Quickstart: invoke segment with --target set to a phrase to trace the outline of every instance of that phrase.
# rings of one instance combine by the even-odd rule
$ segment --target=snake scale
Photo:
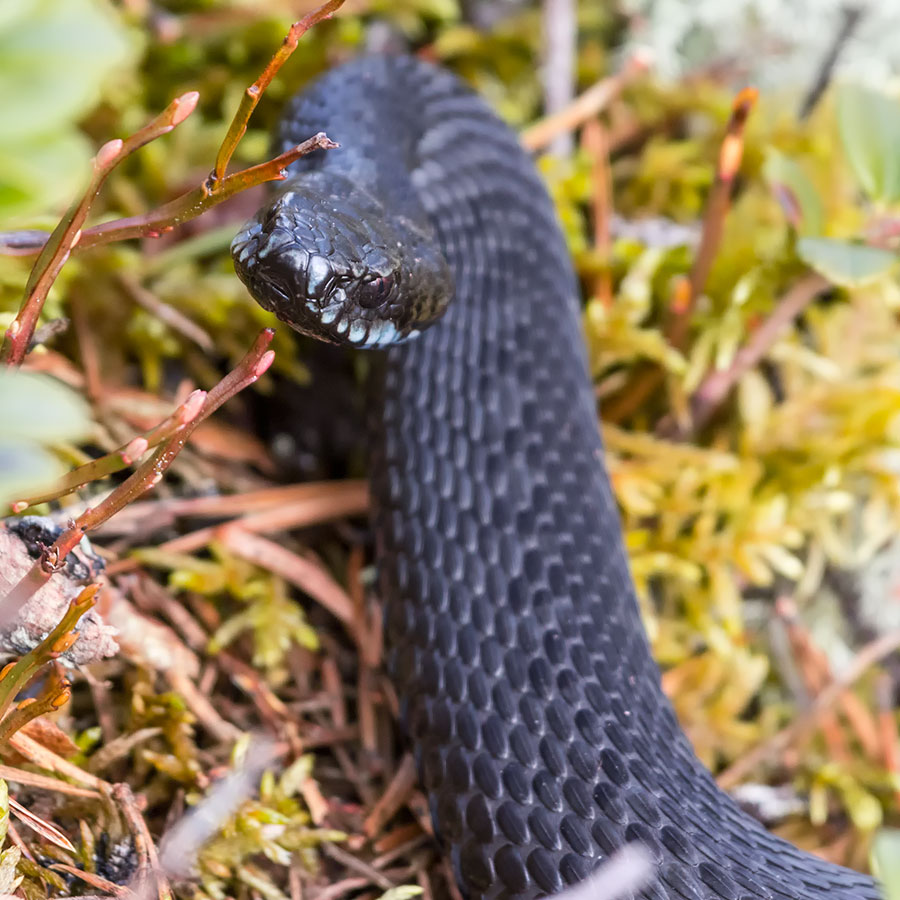
[[[578,286],[551,200],[515,135],[455,76],[411,57],[371,57],[332,70],[294,100],[284,114],[279,139],[284,148],[323,130],[342,146],[298,161],[282,189],[233,242],[236,270],[258,300],[296,328],[333,342],[389,347],[374,431],[371,469],[381,593],[385,601],[388,658],[437,833],[449,853],[460,887],[469,898],[533,898],[555,893],[585,877],[620,846],[637,841],[647,846],[656,864],[647,899],[862,900],[880,897],[874,880],[797,850],[741,811],[696,758],[664,695],[638,611],[607,473],[580,330]]]

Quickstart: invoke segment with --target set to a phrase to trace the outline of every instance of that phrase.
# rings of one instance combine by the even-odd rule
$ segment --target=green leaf
[[[0,373],[0,504],[6,504],[38,491],[62,475],[65,469],[56,457],[42,445],[79,439],[89,433],[91,423],[88,406],[80,396],[59,381],[43,374],[2,369]]]
[[[797,242],[797,250],[800,257],[813,268],[836,284],[846,287],[853,287],[876,279],[886,274],[898,262],[895,253],[883,249],[836,239],[806,237]]]
[[[61,382],[45,374],[6,370],[0,370],[0,439],[12,437],[43,443],[73,440],[89,434],[91,420],[88,406],[80,396]]]
[[[821,234],[824,229],[824,211],[823,204],[818,192],[802,167],[793,160],[771,147],[768,153],[764,167],[764,175],[772,188],[792,225],[803,234],[812,235]]]
[[[76,133],[60,132],[51,137],[43,136],[30,138],[7,145],[0,138],[0,206],[4,220],[26,216],[36,210],[52,209],[84,187],[87,178],[90,154],[90,144],[83,135]]]
[[[839,88],[837,100],[838,124],[845,151],[861,187],[873,200],[890,203],[900,200],[900,108],[900,100],[879,91],[858,85],[846,84]]]
[[[871,853],[871,862],[873,871],[881,882],[886,900],[900,900],[900,829],[881,829],[876,834],[873,841]]]
[[[128,31],[108,0],[0,0],[0,153],[0,209],[5,217],[21,216],[69,202],[71,195],[87,177],[90,146],[74,125],[100,100],[102,89],[114,71],[133,65],[138,56],[138,33]]]
[[[64,474],[65,468],[54,456],[38,444],[30,441],[11,438],[0,438],[0,505],[5,505],[39,491]]]
[[[0,85],[4,120],[3,141],[46,134],[65,124],[76,122],[99,101],[101,86],[115,69],[126,63],[131,49],[127,34],[111,6],[101,0],[66,0],[65,4],[53,0],[0,0]]]

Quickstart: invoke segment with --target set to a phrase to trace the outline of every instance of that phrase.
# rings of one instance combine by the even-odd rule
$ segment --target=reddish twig
[[[599,119],[592,119],[585,124],[582,137],[583,145],[591,155],[592,165],[591,175],[592,181],[591,213],[593,232],[593,248],[597,256],[597,263],[600,267],[594,283],[596,296],[607,309],[612,305],[612,281],[610,269],[611,249],[610,221],[612,209],[612,184],[609,160],[609,149],[606,129]]]
[[[370,839],[377,835],[389,819],[400,809],[415,786],[416,780],[416,772],[414,758],[408,752],[403,758],[385,792],[367,817],[363,825],[363,830]]]
[[[219,193],[216,185],[224,186],[226,170],[236,147],[246,132],[247,124],[261,97],[277,73],[294,52],[301,36],[310,28],[322,21],[331,17],[343,4],[344,0],[330,0],[292,25],[287,35],[259,78],[245,92],[218,152],[214,169],[208,180],[212,192]]]
[[[894,784],[900,784],[900,738],[892,700],[893,682],[889,675],[882,674],[876,682],[876,697],[878,709],[878,726],[882,757],[885,768],[895,780]],[[894,790],[895,801],[900,803],[900,786]]]
[[[297,159],[319,149],[333,149],[339,146],[323,133],[318,133],[304,142],[265,162],[228,176],[215,187],[210,180],[153,211],[146,214],[122,219],[86,229],[78,249],[86,249],[111,242],[146,236],[157,236],[199,215],[243,190],[270,181],[284,180],[285,170]]]
[[[675,313],[668,330],[669,341],[676,348],[683,349],[686,340],[692,311],[697,298],[704,289],[721,241],[725,218],[730,206],[733,182],[739,169],[743,154],[745,125],[759,94],[755,88],[744,88],[735,98],[720,150],[715,181],[707,200],[700,242],[689,277],[690,293],[685,304]]]
[[[286,176],[285,171],[295,160],[318,149],[334,149],[339,146],[323,133],[319,133],[268,161],[230,175],[215,187],[209,179],[202,185],[145,214],[124,218],[84,229],[77,244],[69,251],[82,251],[112,242],[142,237],[156,237],[197,216],[244,190],[269,181],[283,180]],[[23,255],[40,250],[44,236],[39,232],[29,232],[31,243],[26,244],[23,239],[16,243],[16,251],[12,255]],[[0,234],[0,253],[8,253],[9,242],[17,233]]]
[[[172,436],[195,418],[202,409],[207,397],[206,391],[198,390],[193,392],[173,414],[150,431],[133,439],[118,449],[70,471],[48,492],[15,502],[12,506],[13,513],[19,513],[31,506],[52,500],[78,489],[91,482],[129,467],[149,450]]]
[[[530,151],[544,150],[557,136],[571,131],[580,126],[589,119],[597,115],[613,101],[631,81],[649,69],[649,59],[644,55],[636,54],[628,60],[620,71],[596,83],[574,99],[570,105],[556,113],[549,115],[523,131],[520,136],[521,143]]]
[[[720,244],[724,223],[730,204],[733,182],[739,168],[743,153],[743,136],[747,118],[752,110],[758,95],[754,88],[745,88],[735,98],[720,151],[715,180],[707,201],[700,242],[690,274],[686,280],[676,282],[669,309],[670,321],[666,331],[669,344],[682,351],[686,345],[691,317],[697,298],[703,291]],[[638,376],[606,410],[607,417],[616,423],[627,417],[657,390],[663,379],[663,372],[658,368],[644,368]]]
[[[727,790],[735,786],[760,763],[782,752],[800,737],[816,725],[822,714],[831,708],[845,690],[853,684],[873,666],[900,648],[900,628],[886,633],[867,644],[859,651],[851,662],[816,698],[808,710],[783,729],[751,750],[733,763],[718,776],[717,782],[722,789]]]
[[[817,274],[810,274],[792,286],[778,301],[773,312],[753,333],[746,345],[738,351],[727,369],[713,371],[705,377],[691,398],[692,426],[695,431],[702,428],[709,420],[741,378],[764,358],[780,335],[809,305],[813,300],[829,287],[829,281]],[[660,423],[657,432],[663,436],[681,436],[673,419],[668,417]]]
[[[0,674],[0,720],[3,719],[16,695],[22,690],[40,668],[49,662],[57,658],[73,646],[79,635],[74,630],[78,622],[95,604],[100,584],[91,584],[86,587],[73,599],[58,625],[35,647],[15,662],[7,665]]]
[[[184,423],[159,445],[155,453],[150,457],[130,476],[95,507],[87,509],[63,532],[57,540],[14,587],[0,605],[0,615],[10,622],[23,603],[45,584],[59,567],[69,552],[77,546],[86,532],[97,527],[129,503],[157,484],[183,447],[196,426],[232,396],[256,381],[268,368],[274,358],[274,352],[267,349],[274,334],[273,329],[265,329],[260,333],[251,349],[238,366],[224,378],[206,395],[205,402],[199,407],[190,397],[176,414]],[[187,409],[188,402],[193,404],[193,409]]]
[[[195,108],[199,95],[195,92],[189,92],[176,99],[156,118],[124,141],[117,139],[106,143],[99,150],[93,161],[91,178],[87,189],[81,199],[69,209],[47,240],[34,265],[26,286],[24,299],[18,315],[6,331],[6,340],[0,350],[0,357],[9,365],[20,365],[25,356],[49,290],[72,251],[82,238],[82,226],[99,191],[111,171],[124,159],[140,147],[170,131],[187,118]]]

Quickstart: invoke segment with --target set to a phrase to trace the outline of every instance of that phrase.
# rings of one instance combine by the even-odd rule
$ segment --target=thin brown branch
[[[705,426],[715,412],[744,375],[760,363],[780,336],[790,325],[830,284],[825,278],[817,274],[810,274],[795,284],[777,301],[774,311],[754,332],[745,346],[739,350],[728,368],[711,372],[701,383],[691,399],[692,425],[695,431]],[[661,435],[672,436],[678,432],[673,420],[667,419],[661,422],[658,431]]]
[[[322,566],[296,554],[275,542],[245,530],[238,524],[222,527],[217,536],[233,554],[279,576],[300,589],[339,619],[353,636],[355,626],[355,611],[351,600],[344,590]]]
[[[877,681],[875,690],[878,710],[878,727],[882,758],[885,769],[895,779],[894,784],[899,786],[895,787],[894,795],[896,802],[900,803],[900,736],[893,703],[893,682],[889,675],[883,673]]]
[[[214,194],[219,192],[215,185],[223,185],[227,168],[235,149],[245,133],[248,122],[261,97],[277,73],[294,52],[301,36],[310,28],[322,21],[331,17],[343,4],[344,0],[330,0],[292,25],[279,48],[255,83],[247,88],[218,152],[214,169],[208,181]]]
[[[370,839],[379,834],[385,824],[402,806],[413,789],[416,782],[416,772],[414,758],[408,752],[403,758],[384,794],[378,801],[366,819],[363,825],[364,832]]]
[[[366,514],[369,506],[368,485],[362,481],[333,482],[328,491],[287,502],[283,505],[247,514],[232,521],[245,532],[264,533],[291,530],[341,518]],[[191,553],[206,546],[217,537],[222,525],[212,525],[192,531],[163,543],[156,549],[161,553]],[[119,573],[136,568],[139,562],[135,559],[125,559],[111,564],[106,571],[113,573]],[[223,503],[223,508],[234,508]]]
[[[193,342],[207,353],[212,354],[216,348],[213,339],[201,326],[175,308],[160,300],[135,277],[128,273],[118,273],[117,280],[136,303],[175,331]]]
[[[524,130],[520,136],[522,144],[530,151],[539,151],[544,149],[558,136],[572,131],[584,124],[587,120],[597,115],[619,96],[625,87],[649,68],[649,60],[644,56],[637,54],[629,59],[620,71],[596,83],[577,97],[565,108],[542,119]]]
[[[102,795],[95,790],[76,786],[62,780],[16,768],[11,766],[0,764],[0,778],[8,782],[24,785],[29,787],[83,798],[96,799],[101,799]]]
[[[176,410],[173,414],[145,434],[134,438],[120,448],[72,470],[62,477],[52,489],[41,495],[21,500],[12,504],[13,513],[20,513],[29,507],[55,499],[83,487],[89,483],[129,467],[149,450],[174,435],[197,416],[202,409],[207,397],[206,391],[196,390]]]
[[[62,831],[52,824],[35,814],[11,797],[8,800],[10,812],[15,814],[19,820],[49,842],[54,844],[71,853],[77,853],[76,849]]]
[[[318,133],[304,142],[265,162],[228,176],[215,189],[207,182],[147,213],[100,224],[83,230],[77,245],[70,249],[79,252],[116,241],[145,237],[156,237],[201,214],[243,190],[270,181],[282,180],[286,177],[285,170],[300,157],[319,149],[333,149],[339,146],[323,133]],[[15,255],[23,255],[40,250],[46,237],[42,232],[28,232],[28,239],[15,233],[0,234],[0,253],[10,255],[6,248],[17,238]]]
[[[148,236],[155,236],[170,231],[177,226],[196,217],[243,190],[270,181],[284,179],[286,169],[299,158],[319,149],[333,149],[339,146],[323,133],[319,133],[272,159],[228,176],[213,190],[211,185],[206,183],[146,214],[125,218],[86,229],[78,248],[82,250],[116,241]]]
[[[182,405],[180,414],[184,424],[161,443],[154,454],[138,467],[133,474],[101,501],[96,507],[87,509],[69,526],[0,603],[0,615],[11,621],[24,603],[49,580],[58,569],[69,552],[76,547],[86,533],[97,527],[121,509],[158,483],[183,447],[198,423],[210,415],[229,398],[254,382],[267,370],[274,358],[274,352],[267,349],[274,334],[273,329],[263,329],[245,358],[207,394],[201,408],[191,399]],[[188,402],[193,404],[190,409],[186,409]]]
[[[611,252],[611,240],[610,225],[612,210],[612,182],[609,161],[609,149],[606,129],[599,119],[591,119],[585,125],[582,136],[583,146],[591,156],[592,165],[591,170],[592,187],[591,200],[591,214],[593,234],[593,248],[597,258],[596,263],[600,268],[594,280],[594,293],[607,309],[612,305],[612,281],[610,268]]]
[[[669,342],[677,349],[683,349],[688,335],[691,314],[697,299],[704,289],[720,245],[725,219],[730,207],[733,183],[741,164],[744,145],[744,132],[747,119],[757,100],[758,94],[756,88],[744,88],[735,98],[720,150],[715,180],[707,200],[700,242],[689,277],[690,291],[688,301],[673,318],[668,329]]]
[[[117,802],[130,830],[138,863],[138,870],[135,877],[135,885],[139,891],[148,878],[154,878],[159,900],[172,900],[173,895],[167,878],[160,867],[156,847],[143,816],[142,811],[131,789],[127,784],[120,783],[113,786],[112,795]]]
[[[170,131],[187,118],[195,108],[199,95],[195,92],[189,92],[176,99],[154,120],[124,141],[117,139],[106,143],[99,150],[93,161],[91,178],[86,192],[67,212],[47,240],[34,265],[26,285],[25,296],[18,314],[7,330],[6,339],[0,350],[0,358],[9,365],[20,366],[30,344],[47,295],[58,274],[82,236],[82,227],[97,195],[109,174],[119,163],[138,148]]]
[[[63,758],[24,733],[20,731],[11,735],[9,742],[10,746],[27,760],[34,765],[68,778],[81,785],[107,795],[112,786],[107,782],[87,772],[80,767]]]
[[[133,896],[130,890],[126,887],[114,883],[94,873],[87,872],[74,866],[63,863],[55,863],[50,866],[53,871],[58,871],[79,879],[97,890],[102,890],[115,897],[129,898]]]
[[[859,651],[851,662],[815,699],[810,708],[786,727],[742,756],[718,776],[717,781],[721,789],[729,790],[751,773],[757,765],[782,753],[806,733],[815,727],[823,713],[830,709],[845,690],[853,684],[875,665],[900,649],[900,628],[886,633],[867,644]]]

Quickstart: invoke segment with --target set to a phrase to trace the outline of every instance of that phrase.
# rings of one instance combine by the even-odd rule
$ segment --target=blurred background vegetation
[[[652,48],[650,72],[630,78],[599,115],[579,124],[570,152],[535,154],[555,200],[585,289],[584,322],[612,475],[648,631],[679,717],[704,763],[759,790],[736,791],[779,833],[840,863],[867,868],[874,843],[885,860],[900,857],[895,831],[900,813],[897,658],[864,670],[815,728],[781,741],[784,728],[854,667],[861,647],[900,629],[900,419],[900,291],[895,273],[900,206],[900,101],[895,89],[896,49],[885,40],[897,4],[853,12],[826,1],[737,3],[579,2],[573,64],[576,92],[614,75],[638,45]],[[256,3],[234,0],[0,0],[0,230],[49,229],[87,181],[90,157],[103,141],[132,133],[179,93],[200,91],[199,110],[171,134],[147,146],[116,170],[94,208],[94,221],[139,214],[204,180],[236,105],[297,17],[312,8],[291,0]],[[227,245],[262,194],[251,190],[170,234],[98,248],[71,258],[50,294],[41,324],[57,322],[15,383],[0,379],[0,502],[40,489],[61,469],[108,451],[168,413],[188,385],[208,388],[247,350],[248,336],[273,321],[255,305],[233,273]],[[315,708],[310,698],[338,690],[321,660],[334,660],[351,718],[362,713],[360,676],[332,620],[308,610],[308,597],[263,563],[251,564],[221,544],[177,554],[156,547],[172,530],[149,536],[124,524],[104,550],[113,564],[129,561],[115,585],[127,596],[139,583],[144,609],[168,621],[213,675],[190,677],[223,697],[220,713],[240,733],[258,715],[244,693],[234,698],[223,648],[254,662],[273,708],[296,710],[289,740],[278,715],[276,733],[295,749],[305,747],[303,725],[337,727],[347,714]],[[399,764],[394,738],[370,745],[325,749],[263,779],[263,788],[200,856],[201,896],[287,897],[298,864],[311,870],[312,896],[341,897],[327,886],[358,878],[344,892],[384,890],[362,822]],[[543,115],[542,20],[566,5],[518,0],[361,0],[313,30],[267,91],[234,162],[242,167],[261,161],[282,103],[317,72],[361,52],[408,47],[461,73],[515,128],[530,126]],[[113,742],[109,770],[147,797],[146,818],[158,838],[174,791],[180,808],[198,801],[232,751],[228,740],[210,741],[192,705],[138,652],[88,672],[56,726],[72,743],[70,758],[85,768]],[[256,400],[243,398],[181,456],[159,496],[190,497],[251,490],[279,481],[284,459],[254,435]],[[101,815],[42,794],[33,804],[75,843],[74,853],[30,834],[18,843],[41,849],[0,860],[0,875],[32,897],[72,891],[49,857],[113,880],[101,832],[128,833],[111,808]],[[323,571],[350,596],[369,588],[370,547],[361,520],[296,533],[289,546],[302,557],[311,546]],[[274,384],[311,384],[310,348],[279,327],[275,340],[277,375],[252,390],[271,399]],[[374,836],[403,832],[414,848],[399,880],[412,882],[436,865],[418,835],[413,796]],[[30,259],[0,254],[0,326],[12,322],[28,276]],[[750,83],[762,89],[742,128],[729,123],[737,91]],[[149,587],[185,607],[211,643],[184,638],[184,622]],[[41,509],[66,518],[82,508],[96,487]],[[98,677],[115,712],[103,728],[96,710]],[[380,730],[392,734],[389,697],[378,696]],[[829,49],[845,31],[836,66],[828,67]],[[363,783],[348,783],[346,752]],[[366,361],[350,361],[355,378],[364,378]]]

